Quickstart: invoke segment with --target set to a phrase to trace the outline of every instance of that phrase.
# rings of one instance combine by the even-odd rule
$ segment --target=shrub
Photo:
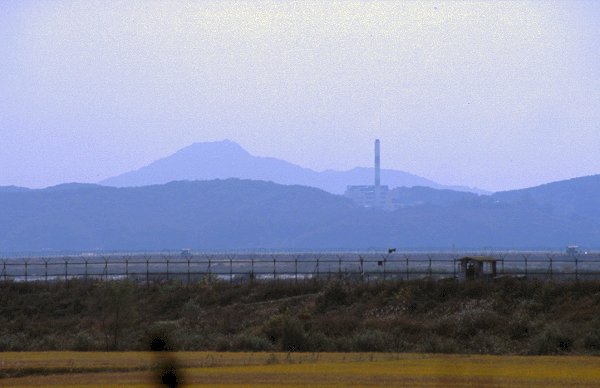
[[[201,319],[202,315],[202,309],[197,299],[190,299],[185,302],[181,309],[181,316],[185,319],[191,324],[194,324]]]
[[[333,345],[333,349],[331,350],[338,352],[348,352],[352,350],[352,339],[346,336],[336,338],[332,340]]]
[[[79,332],[76,337],[72,346],[73,350],[78,351],[90,351],[99,349],[99,346],[92,336],[87,332]]]
[[[549,311],[556,302],[556,294],[557,288],[552,284],[546,283],[542,284],[536,283],[535,291],[533,297],[539,312]]]
[[[153,341],[162,340],[168,348],[164,350],[179,350],[180,344],[175,342],[174,339],[180,337],[174,334],[178,329],[177,323],[172,321],[157,321],[150,324],[143,334],[141,341],[141,348],[144,350],[150,350]]]
[[[7,351],[20,351],[25,350],[25,347],[29,342],[25,336],[25,335],[21,333],[15,334],[4,334],[0,335],[0,352]]]
[[[322,293],[318,297],[316,301],[316,307],[318,311],[324,311],[330,307],[343,306],[349,304],[351,299],[351,296],[345,284],[339,281],[330,281],[326,286]]]
[[[105,342],[105,346],[107,350],[118,350],[124,337],[124,332],[133,325],[137,316],[137,306],[135,294],[138,289],[136,284],[129,281],[117,281],[102,283],[98,289],[99,293],[98,298],[94,300],[95,304],[90,308],[98,311],[99,315]]]
[[[498,315],[493,311],[481,308],[474,308],[461,311],[458,315],[457,330],[457,335],[462,338],[471,338],[479,332],[484,331],[488,333],[493,333],[497,326],[502,324],[502,321]]]
[[[570,352],[573,346],[575,338],[572,328],[564,324],[551,323],[546,326],[542,332],[534,338],[529,352],[535,354],[556,354]]]
[[[323,333],[328,336],[339,336],[351,334],[360,326],[360,319],[356,317],[356,315],[345,312],[339,312],[337,313],[326,313],[317,318],[313,321],[315,330],[321,331]]]
[[[589,350],[595,352],[600,352],[600,332],[596,330],[590,330],[584,335],[583,340],[583,347],[587,350]]]
[[[429,335],[422,337],[418,344],[417,349],[418,352],[431,353],[461,353],[465,350],[452,338],[441,337],[437,335]]]
[[[327,351],[332,349],[332,343],[331,339],[321,332],[313,332],[307,333],[306,338],[306,351],[310,351],[317,352]]]
[[[266,322],[262,329],[262,331],[270,341],[274,344],[280,341],[282,333],[282,330],[284,319],[283,315],[274,315]]]
[[[391,351],[398,352],[403,352],[407,351],[411,349],[411,345],[404,332],[397,329],[393,329],[391,333],[392,341],[389,345]]]
[[[510,344],[507,343],[504,338],[486,332],[480,331],[470,339],[466,345],[466,349],[469,353],[490,354],[499,354],[506,353]]]
[[[377,330],[369,330],[369,331],[358,333],[352,338],[352,346],[353,350],[357,351],[372,352],[377,352],[391,350],[394,340],[392,336],[381,331]]]
[[[284,351],[301,351],[305,350],[306,346],[306,337],[304,328],[302,324],[299,320],[295,319],[288,318],[283,321],[282,331],[281,336],[281,349]]]
[[[65,343],[64,339],[60,338],[54,334],[50,334],[37,338],[32,345],[32,349],[40,349],[46,351],[57,351],[66,350],[67,346]]]
[[[216,347],[212,344],[210,335],[204,335],[190,332],[186,332],[179,341],[180,349],[186,351],[198,351]]]
[[[272,349],[272,344],[268,339],[261,337],[250,335],[245,335],[241,334],[234,337],[231,343],[231,350],[238,351],[266,351]]]
[[[520,340],[528,338],[531,335],[532,327],[531,319],[523,312],[517,312],[510,318],[507,324],[506,329],[510,339],[516,340]]]
[[[218,336],[215,341],[215,346],[214,350],[221,351],[227,351],[231,350],[231,342],[228,337],[224,336]]]

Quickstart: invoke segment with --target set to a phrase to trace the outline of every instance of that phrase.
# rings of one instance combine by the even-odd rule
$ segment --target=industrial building
[[[375,153],[374,166],[374,185],[359,185],[347,186],[345,196],[351,199],[356,203],[362,206],[372,208],[377,208],[387,210],[393,210],[395,207],[392,201],[392,192],[387,185],[381,185],[380,146],[380,140],[376,138],[374,153]]]

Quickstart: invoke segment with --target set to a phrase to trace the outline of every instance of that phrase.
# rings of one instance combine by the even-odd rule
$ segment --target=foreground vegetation
[[[113,350],[145,351],[154,337],[164,338],[173,350],[192,351],[376,352],[485,354],[597,354],[600,350],[600,282],[547,283],[515,279],[504,279],[493,282],[418,281],[369,284],[337,281],[269,282],[238,285],[216,282],[199,283],[189,286],[174,282],[148,285],[129,282],[114,282],[0,283],[0,351],[74,350],[82,351]]]
[[[423,354],[347,353],[184,353],[173,354],[179,363],[178,374],[182,382],[191,387],[228,386],[262,387],[279,386],[294,387],[311,386],[318,387],[373,386],[431,386],[446,387],[461,386],[512,387],[527,386],[561,387],[570,386],[588,387],[597,386],[600,381],[600,358],[586,356],[544,356],[540,357],[524,356],[439,355]],[[50,386],[72,387],[91,386],[113,387],[118,386],[149,386],[157,383],[157,375],[153,369],[159,359],[156,354],[131,352],[104,352],[100,353],[52,352],[42,353],[27,352],[23,353],[4,353],[0,369],[5,375],[16,370],[27,371],[16,377],[0,378],[0,385],[15,387]]]

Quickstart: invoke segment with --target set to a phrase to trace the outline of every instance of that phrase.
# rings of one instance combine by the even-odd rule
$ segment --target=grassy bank
[[[85,283],[79,281],[51,283],[0,283],[0,351],[45,350],[147,350],[153,338],[164,338],[174,350],[249,351],[473,353],[478,354],[597,354],[600,350],[600,282],[546,283],[514,279],[504,279],[496,282],[412,281],[373,284],[338,282],[272,282],[237,285],[222,283],[197,284],[189,286],[176,283],[147,285],[128,282]]]

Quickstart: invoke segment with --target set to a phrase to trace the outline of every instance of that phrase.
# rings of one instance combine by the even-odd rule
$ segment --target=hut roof
[[[469,261],[486,262],[493,263],[491,262],[496,262],[499,260],[491,256],[466,256],[459,259],[456,259],[456,261],[464,262]]]

